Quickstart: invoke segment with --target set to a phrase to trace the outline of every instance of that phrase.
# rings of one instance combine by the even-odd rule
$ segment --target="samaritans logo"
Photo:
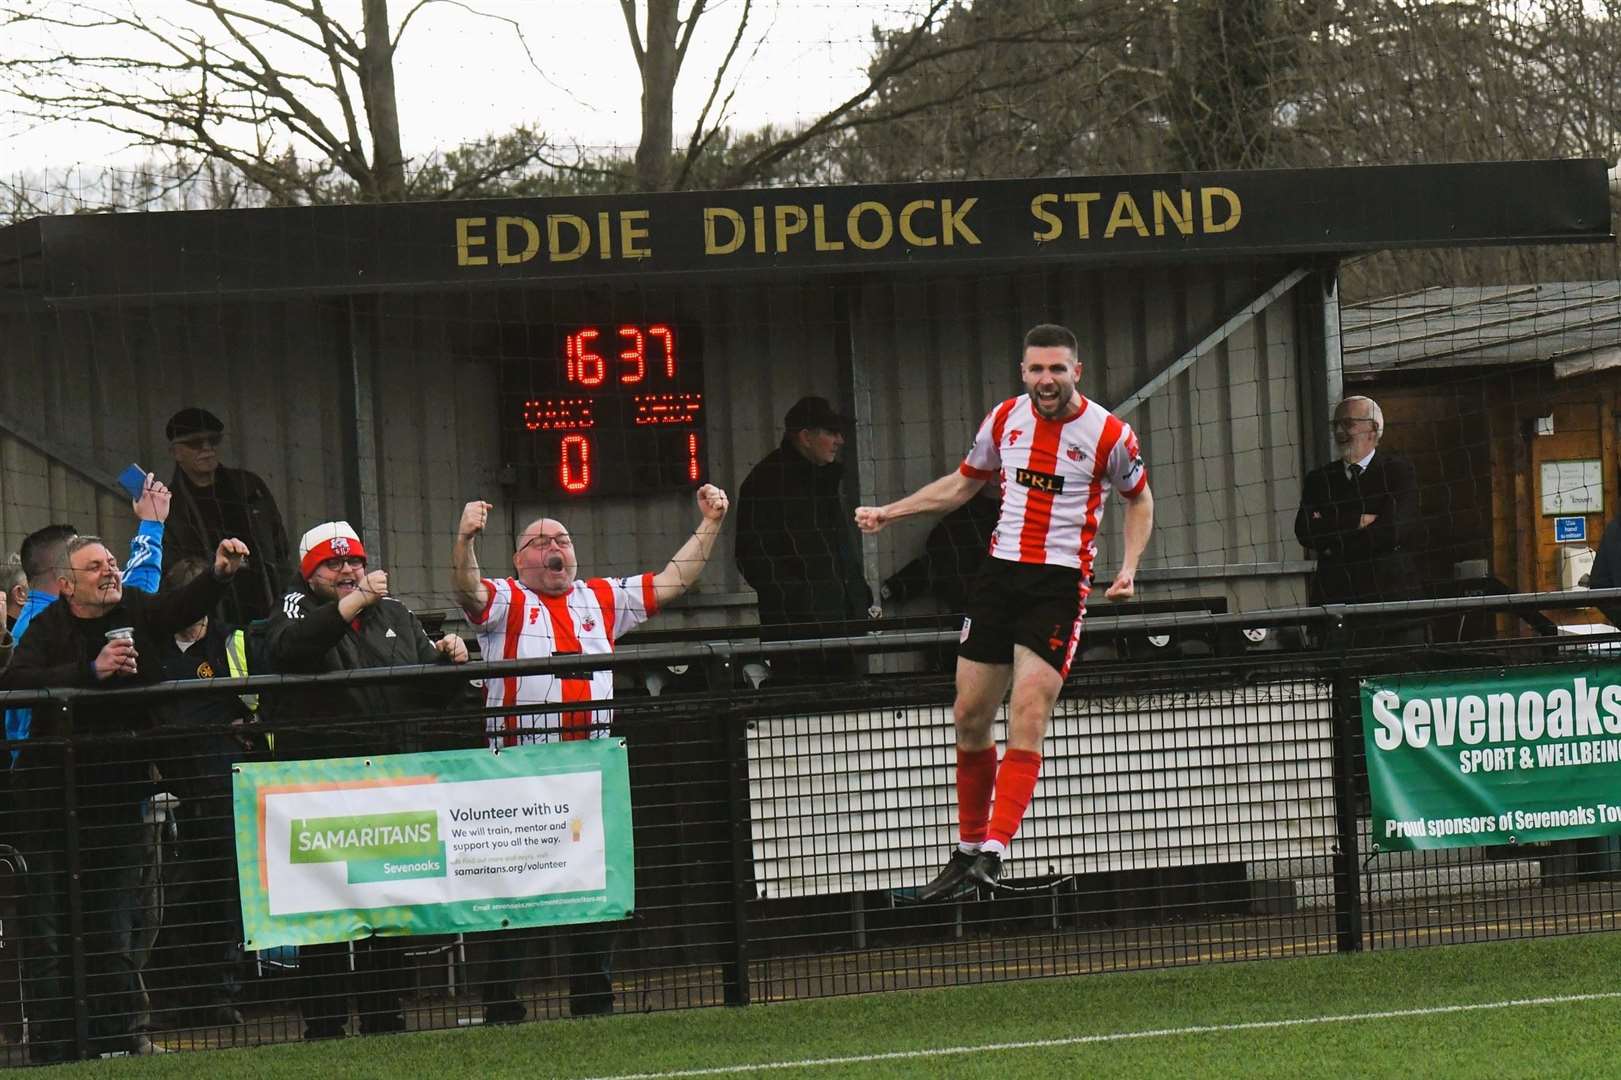
[[[439,815],[432,810],[301,819],[292,821],[288,860],[294,864],[347,862],[349,883],[445,876],[445,848],[439,836]]]

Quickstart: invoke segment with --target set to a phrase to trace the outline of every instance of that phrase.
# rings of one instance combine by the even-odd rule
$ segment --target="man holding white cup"
[[[89,969],[90,1052],[152,1052],[151,1041],[130,1030],[139,987],[131,949],[141,857],[139,804],[151,787],[148,758],[139,739],[156,726],[145,704],[131,701],[101,703],[83,696],[75,701],[70,730],[60,710],[36,706],[32,735],[14,770],[19,817],[31,834],[28,918],[24,986],[30,1009],[32,1060],[42,1062],[74,1057],[67,915],[66,815],[63,800],[63,752],[55,739],[74,736],[85,954]],[[125,589],[117,560],[99,538],[80,536],[68,541],[58,600],[37,615],[0,681],[2,689],[125,687],[161,681],[161,665],[141,663],[143,650],[155,659],[162,641],[206,615],[250,554],[241,540],[227,539],[218,544],[212,570],[180,589],[155,595]]]

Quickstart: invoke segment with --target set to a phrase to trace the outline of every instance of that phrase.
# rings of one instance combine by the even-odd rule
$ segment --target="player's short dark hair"
[[[1061,325],[1044,323],[1032,327],[1026,334],[1024,340],[1024,348],[1061,347],[1068,348],[1073,355],[1078,355],[1078,341],[1073,332]]]
[[[65,547],[68,540],[77,535],[77,528],[69,524],[53,524],[35,531],[25,538],[20,549],[22,566],[31,586],[42,587],[54,580],[56,571],[65,564]]]

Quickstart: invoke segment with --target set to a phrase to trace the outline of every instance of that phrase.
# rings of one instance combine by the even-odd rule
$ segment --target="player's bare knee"
[[[959,697],[954,706],[953,715],[955,728],[961,741],[965,735],[977,737],[979,741],[988,740],[995,718],[999,702],[970,701]]]

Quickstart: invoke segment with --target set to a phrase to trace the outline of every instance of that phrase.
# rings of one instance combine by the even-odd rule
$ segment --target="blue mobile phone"
[[[140,500],[145,491],[148,472],[137,464],[131,464],[119,475],[118,480],[120,487],[128,494],[132,501]]]

